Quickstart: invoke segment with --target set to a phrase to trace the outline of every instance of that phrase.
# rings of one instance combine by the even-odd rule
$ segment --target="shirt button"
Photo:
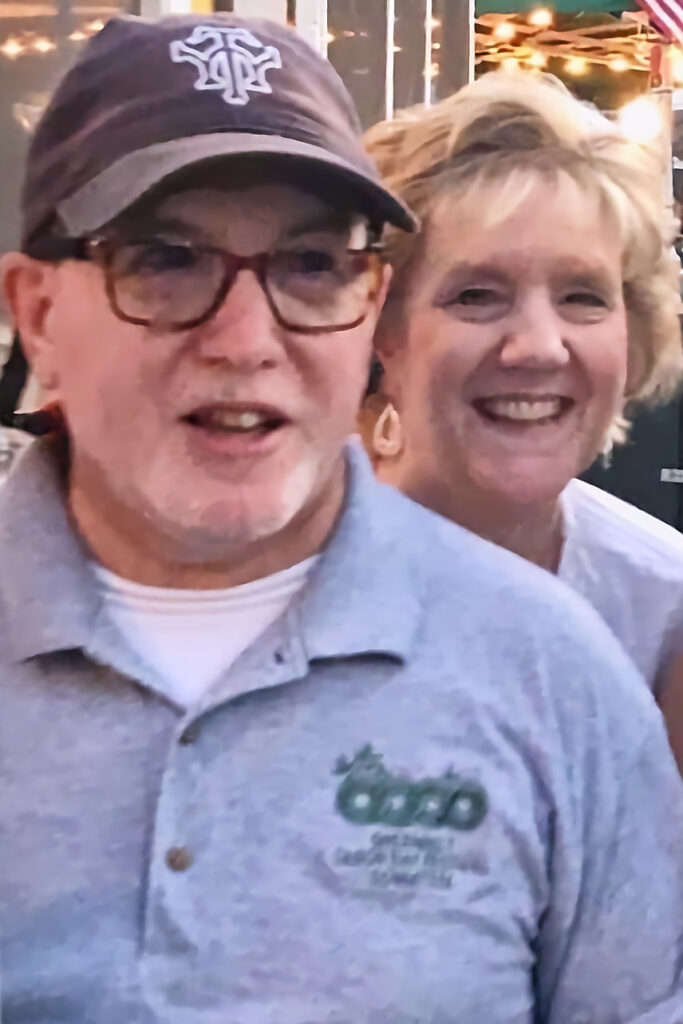
[[[191,745],[197,741],[199,734],[199,727],[195,722],[186,728],[181,734],[179,738],[179,743],[184,746]]]
[[[186,847],[171,847],[166,854],[166,864],[173,872],[182,872],[188,869],[191,865],[193,861],[192,855]]]

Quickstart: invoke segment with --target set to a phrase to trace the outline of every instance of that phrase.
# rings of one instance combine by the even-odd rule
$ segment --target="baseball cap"
[[[332,200],[335,184],[350,190],[362,213],[410,232],[418,225],[411,211],[381,183],[378,172],[362,146],[360,124],[351,99],[334,69],[291,29],[268,21],[221,14],[177,16],[154,21],[128,16],[114,17],[88,44],[58,86],[35,131],[28,154],[22,199],[22,248],[27,252],[51,230],[56,218],[71,237],[97,231],[161,183],[188,168],[205,161],[235,157],[274,158],[307,168],[319,183],[329,182]],[[14,413],[27,371],[18,333],[14,335],[10,359],[0,380],[0,423],[40,433],[49,432],[54,416]]]
[[[171,175],[204,161],[239,156],[274,158],[307,165],[319,180],[349,187],[362,212],[410,232],[417,224],[407,207],[384,187],[361,142],[361,128],[351,99],[333,67],[289,27],[263,20],[220,14],[165,17],[157,22],[130,16],[114,17],[89,43],[60,83],[36,128],[29,151],[22,202],[22,244],[25,249],[58,218],[71,236],[95,232]]]

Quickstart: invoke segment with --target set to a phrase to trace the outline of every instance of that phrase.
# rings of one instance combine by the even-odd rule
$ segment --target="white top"
[[[565,540],[558,575],[593,606],[607,623],[633,659],[651,688],[656,691],[661,681],[661,671],[673,653],[683,651],[683,536],[674,529],[639,509],[585,482],[573,479],[562,494]]]
[[[227,671],[243,651],[273,622],[283,613],[292,599],[304,586],[317,560],[316,556],[283,571],[243,585],[221,590],[187,590],[145,586],[122,578],[98,565],[93,565],[107,613],[130,646],[161,680],[165,696],[175,704],[186,709],[195,704]]]

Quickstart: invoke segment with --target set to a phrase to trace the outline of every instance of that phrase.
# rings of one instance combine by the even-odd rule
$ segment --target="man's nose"
[[[217,313],[197,329],[196,352],[204,360],[231,364],[235,369],[248,372],[277,365],[285,357],[284,330],[276,321],[265,294],[253,270],[245,269],[238,273]]]

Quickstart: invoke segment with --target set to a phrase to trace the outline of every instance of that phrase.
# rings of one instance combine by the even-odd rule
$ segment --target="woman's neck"
[[[394,485],[413,500],[455,523],[553,573],[558,571],[562,552],[563,538],[562,512],[559,499],[543,502],[519,504],[480,491],[467,493],[468,488],[459,488],[457,494],[447,487],[444,482],[418,481],[411,482],[402,478],[397,466],[387,462],[378,465],[378,476],[382,481]]]

